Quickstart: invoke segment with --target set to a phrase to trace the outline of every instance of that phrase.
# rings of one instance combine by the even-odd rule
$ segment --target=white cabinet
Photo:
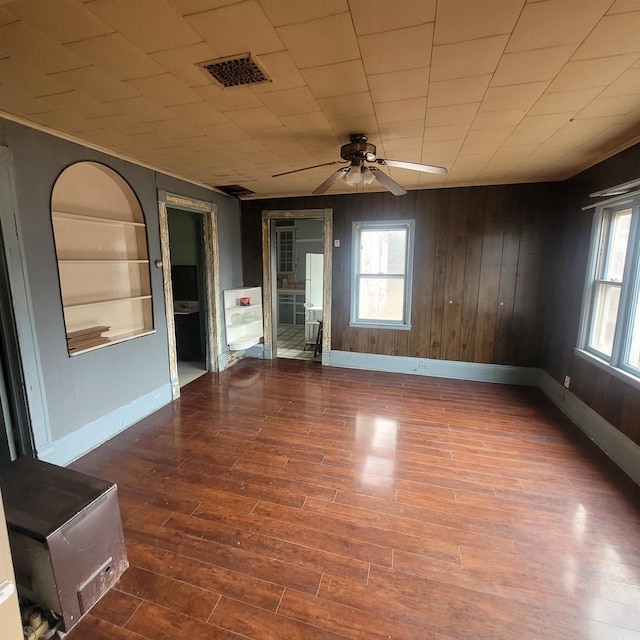
[[[263,335],[263,320],[262,293],[260,287],[232,289],[224,291],[225,323],[228,345],[230,350],[234,351],[247,349],[259,343]]]
[[[303,291],[287,290],[278,290],[278,325],[305,325],[305,295]]]

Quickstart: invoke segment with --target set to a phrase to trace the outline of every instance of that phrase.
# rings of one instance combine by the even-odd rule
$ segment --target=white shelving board
[[[224,291],[225,323],[228,345],[230,350],[237,351],[246,349],[259,343],[264,334],[263,325],[262,291],[260,286],[226,290]],[[249,298],[249,304],[240,304],[240,298]]]

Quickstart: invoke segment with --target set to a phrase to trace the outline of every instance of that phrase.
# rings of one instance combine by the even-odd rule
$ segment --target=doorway
[[[265,358],[283,357],[328,362],[328,351],[330,347],[332,209],[317,209],[312,210],[278,211],[264,211],[262,215],[263,231],[263,259],[265,314]]]
[[[159,213],[166,316],[169,345],[169,359],[173,400],[180,396],[180,388],[209,371],[217,371],[219,367],[221,324],[219,309],[220,290],[217,222],[215,206],[209,202],[159,191]]]
[[[179,384],[181,388],[206,373],[205,314],[205,301],[203,245],[203,227],[202,214],[167,207],[173,298],[176,346]]]

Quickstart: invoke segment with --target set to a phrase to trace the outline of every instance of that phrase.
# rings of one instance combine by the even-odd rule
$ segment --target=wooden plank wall
[[[561,384],[567,374],[571,377],[571,391],[614,426],[636,443],[640,445],[640,390],[596,367],[575,355],[591,231],[592,213],[581,211],[582,207],[594,203],[589,194],[595,191],[640,178],[640,146],[636,145],[574,177],[565,183],[565,204],[553,223],[552,246],[550,254],[553,258],[546,280],[549,301],[544,320],[543,367]]]
[[[547,261],[548,221],[553,218],[551,208],[559,185],[537,184],[412,191],[401,197],[380,193],[248,201],[242,202],[242,233],[244,286],[256,286],[262,283],[260,216],[262,210],[284,210],[332,207],[334,214],[334,239],[340,239],[341,247],[334,249],[332,349],[367,353],[530,366],[539,366],[542,360],[540,349],[544,297],[541,293],[541,282]],[[349,321],[352,222],[363,220],[388,220],[415,219],[416,225],[412,318],[413,328],[409,331],[350,328]]]

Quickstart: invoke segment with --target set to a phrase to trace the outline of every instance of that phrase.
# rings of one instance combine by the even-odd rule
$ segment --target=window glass
[[[351,323],[357,325],[377,326],[395,328],[410,328],[410,304],[413,246],[413,221],[397,221],[395,222],[368,222],[354,223],[353,262]]]
[[[622,197],[618,205],[612,205],[597,212],[593,222],[598,226],[594,229],[592,251],[592,269],[585,286],[580,349],[591,353],[601,362],[612,368],[614,375],[627,374],[640,378],[640,222],[640,197],[632,199],[627,197],[625,202]]]

